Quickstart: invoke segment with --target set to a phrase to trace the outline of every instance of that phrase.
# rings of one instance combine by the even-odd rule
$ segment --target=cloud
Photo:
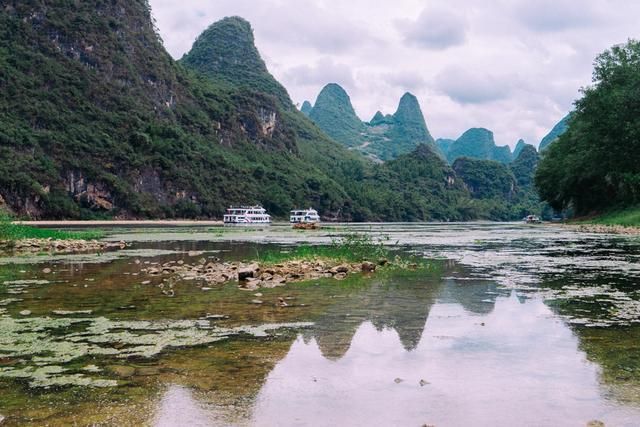
[[[310,86],[323,86],[330,82],[335,82],[346,88],[351,88],[355,87],[355,82],[352,69],[345,65],[334,62],[331,58],[323,57],[315,65],[302,65],[289,68],[284,72],[282,77],[284,81],[295,85]]]
[[[515,9],[516,17],[529,28],[535,31],[549,31],[551,32],[577,28],[593,26],[602,22],[602,16],[598,11],[596,7],[596,2],[592,2],[568,0],[539,0],[520,2]]]
[[[383,74],[381,77],[382,81],[390,85],[401,89],[407,91],[415,90],[424,87],[426,84],[426,79],[419,73],[405,70],[401,70]]]
[[[511,90],[513,86],[512,81],[513,77],[507,76],[501,76],[474,70],[457,67],[449,67],[438,74],[435,78],[435,88],[448,96],[453,100],[461,104],[482,104],[507,98],[510,94]]]
[[[466,30],[467,24],[465,18],[454,12],[440,8],[427,8],[422,11],[416,21],[400,20],[396,24],[400,32],[404,35],[405,41],[412,45],[428,49],[444,49],[463,44],[466,39]]]

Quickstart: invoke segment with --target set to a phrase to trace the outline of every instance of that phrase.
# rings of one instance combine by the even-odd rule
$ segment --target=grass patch
[[[419,267],[427,264],[423,259],[412,256],[400,256],[398,244],[389,244],[390,237],[386,236],[373,237],[367,234],[353,233],[334,238],[329,245],[300,245],[287,251],[277,250],[272,250],[257,253],[256,260],[262,264],[271,265],[293,260],[304,260],[327,259],[341,262],[354,263],[366,261],[377,262],[383,259],[387,260],[389,264],[401,267]]]
[[[40,239],[47,239],[49,238],[58,240],[80,239],[85,240],[98,239],[104,237],[104,231],[64,231],[40,228],[13,223],[14,219],[10,215],[5,212],[0,212],[0,241],[15,241],[23,239],[35,238]]]
[[[587,221],[588,223],[608,225],[618,225],[632,227],[640,227],[640,205],[635,207],[621,210],[612,211],[598,216]]]

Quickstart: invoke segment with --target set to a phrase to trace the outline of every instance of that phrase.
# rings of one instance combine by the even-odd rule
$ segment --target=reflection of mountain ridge
[[[440,280],[431,278],[403,278],[399,280],[377,279],[363,291],[348,295],[335,302],[315,323],[314,327],[304,333],[305,342],[315,338],[324,357],[333,360],[339,359],[345,355],[358,328],[363,322],[370,321],[378,330],[392,329],[396,331],[405,350],[410,351],[416,348],[422,335],[431,307],[435,302],[441,286]]]

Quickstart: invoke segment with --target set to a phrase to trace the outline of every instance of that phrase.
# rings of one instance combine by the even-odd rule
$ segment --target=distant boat
[[[539,224],[543,222],[541,220],[538,216],[534,215],[529,215],[524,218],[523,219],[524,222],[528,224]]]
[[[232,207],[228,208],[223,218],[225,224],[271,224],[271,217],[262,206],[241,206],[239,207]]]
[[[303,223],[304,224],[314,224],[320,222],[320,218],[317,211],[315,209],[309,208],[310,209],[296,210],[292,210],[290,216],[290,223],[295,224]]]

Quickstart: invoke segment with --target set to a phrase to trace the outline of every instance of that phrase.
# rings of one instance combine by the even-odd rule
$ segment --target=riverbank
[[[581,232],[634,235],[640,234],[640,207],[635,207],[622,210],[612,211],[594,216],[577,218],[565,225],[571,228]]]
[[[567,223],[563,224],[560,224],[560,226],[574,231],[588,233],[609,234],[632,235],[640,235],[640,227],[630,226],[614,225],[591,223]]]
[[[212,226],[224,225],[222,221],[214,220],[43,220],[41,221],[15,221],[13,224],[37,227],[100,227],[123,226]]]

